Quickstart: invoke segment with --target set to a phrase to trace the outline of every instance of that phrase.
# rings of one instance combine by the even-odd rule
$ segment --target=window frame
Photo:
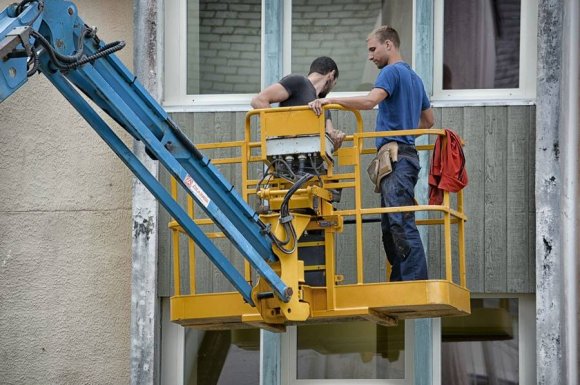
[[[287,327],[287,331],[282,335],[281,344],[281,366],[280,368],[282,385],[329,385],[333,384],[344,385],[414,385],[414,371],[415,367],[414,362],[414,331],[415,329],[414,320],[405,320],[405,379],[302,379],[296,379],[296,360],[297,326],[291,326]]]
[[[163,55],[164,70],[163,105],[168,112],[207,112],[230,111],[247,111],[250,107],[250,102],[253,94],[213,94],[201,95],[187,94],[187,0],[175,0],[168,2],[164,2],[164,50]],[[264,28],[261,28],[261,44],[260,61],[264,63]],[[261,26],[264,26],[264,0],[261,1]],[[261,77],[263,77],[263,67],[261,63]]]
[[[187,36],[187,0],[172,0],[164,3],[164,25],[163,44],[164,50],[161,60],[163,64],[163,97],[162,104],[168,112],[198,112],[247,111],[251,109],[250,102],[254,94],[215,94],[199,95],[187,94],[187,38],[181,38]],[[285,0],[283,7],[282,67],[284,75],[291,74],[292,40],[292,0]],[[264,50],[264,26],[266,22],[265,1],[262,0],[261,25],[260,80],[261,78],[260,90],[266,87],[265,73],[266,61]],[[408,62],[414,68],[416,49],[416,0],[413,0],[412,28],[413,34],[411,41],[411,57]],[[368,95],[367,91],[331,92],[328,97],[338,97],[361,96]],[[367,60],[364,56],[360,60]]]
[[[537,31],[537,18],[538,0],[522,0],[520,43],[520,81],[521,87],[513,89],[442,90],[443,34],[443,12],[444,0],[434,0],[434,28],[433,93],[431,100],[434,106],[471,105],[527,105],[535,103],[536,93],[536,65],[526,65],[526,63],[536,63],[537,53],[536,41]],[[253,94],[226,94],[192,95],[186,93],[187,59],[187,39],[178,38],[186,35],[187,0],[176,0],[171,2],[164,2],[165,9],[164,16],[164,51],[162,60],[164,64],[164,93],[163,104],[169,112],[177,112],[248,111]],[[283,51],[282,58],[284,74],[291,73],[292,0],[288,0],[284,2],[283,31]],[[416,0],[413,0],[413,43],[410,64],[414,66],[416,51]],[[261,89],[266,86],[264,76],[266,63],[264,55],[264,27],[261,31]],[[367,95],[363,92],[333,92],[329,96],[354,96]],[[261,25],[265,25],[264,1],[262,1]]]
[[[471,299],[518,299],[518,358],[519,384],[536,384],[536,311],[536,302],[534,294],[472,294]],[[439,349],[433,354],[441,359],[442,352],[441,333],[440,331],[439,340]],[[439,363],[439,372],[436,384],[441,384],[441,363]]]
[[[536,86],[537,38],[537,18],[538,0],[521,0],[520,55],[519,88],[503,89],[477,89],[443,90],[443,46],[444,16],[444,0],[434,0],[434,32],[433,95],[431,99],[435,106],[468,105],[495,105],[534,104],[536,96]]]

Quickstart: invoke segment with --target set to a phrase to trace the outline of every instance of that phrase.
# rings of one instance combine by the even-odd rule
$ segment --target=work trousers
[[[426,260],[424,250],[416,224],[414,212],[382,214],[381,221],[383,244],[389,262],[392,266],[390,281],[423,280],[428,279]],[[413,146],[407,148],[399,148],[398,162],[394,162],[392,172],[381,180],[381,207],[411,206],[415,204],[414,197],[414,188],[417,182],[420,168],[418,155]]]

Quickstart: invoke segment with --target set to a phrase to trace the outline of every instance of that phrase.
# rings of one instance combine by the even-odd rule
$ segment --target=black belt
[[[402,143],[403,142],[397,142],[398,146],[398,154],[401,155],[418,155],[415,145]]]

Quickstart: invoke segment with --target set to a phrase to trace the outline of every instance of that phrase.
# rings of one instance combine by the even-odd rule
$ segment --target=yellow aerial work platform
[[[260,219],[269,226],[277,240],[272,247],[279,260],[270,264],[294,293],[290,302],[284,303],[272,294],[272,290],[253,273],[248,263],[244,263],[244,277],[253,286],[252,295],[256,308],[247,304],[237,292],[196,293],[196,251],[192,240],[187,243],[187,253],[183,252],[180,237],[185,236],[177,222],[171,221],[174,286],[174,294],[171,298],[171,320],[184,326],[208,329],[226,329],[256,326],[280,331],[289,324],[368,320],[384,325],[395,325],[399,319],[466,315],[470,313],[470,293],[466,287],[464,226],[467,219],[463,211],[463,191],[458,191],[453,209],[450,193],[444,192],[443,205],[420,205],[391,208],[369,207],[362,202],[363,184],[371,184],[361,160],[365,155],[377,153],[374,145],[364,144],[382,136],[411,135],[439,135],[445,141],[445,130],[423,129],[390,132],[364,132],[360,112],[329,104],[325,109],[346,111],[353,114],[356,121],[355,133],[347,136],[342,148],[334,152],[332,141],[326,136],[324,113],[319,117],[306,107],[295,107],[252,110],[246,115],[244,139],[230,142],[196,144],[200,150],[235,149],[240,155],[226,158],[212,157],[213,164],[241,166],[242,196],[260,212]],[[444,279],[398,282],[365,282],[363,274],[364,268],[363,222],[384,213],[423,212],[437,213],[437,218],[416,219],[418,225],[442,226],[445,272]],[[347,231],[354,231],[356,253],[342,257],[356,260],[356,277],[346,277],[337,273],[336,239]],[[301,255],[300,251],[311,246],[324,253],[308,263]],[[349,190],[354,191],[352,202],[342,202],[340,210],[336,208],[336,194]],[[459,265],[459,282],[453,282],[453,260]],[[452,256],[452,225],[456,230],[456,253]],[[204,218],[194,218],[198,225],[212,225],[211,220]],[[416,146],[419,151],[432,151],[433,145]],[[188,197],[188,212],[194,217],[193,201]],[[180,267],[186,254],[188,270],[185,274]],[[207,232],[211,238],[224,237],[221,232]],[[189,281],[189,291],[182,293],[182,282]],[[172,194],[177,198],[177,184],[172,180]],[[313,273],[319,274],[313,282],[306,277]],[[307,173],[314,176],[308,179],[300,177]],[[345,225],[345,219],[354,225]],[[256,175],[257,168],[263,175]]]

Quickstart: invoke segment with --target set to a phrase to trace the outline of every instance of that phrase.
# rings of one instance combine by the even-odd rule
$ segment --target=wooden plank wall
[[[471,290],[477,293],[535,293],[535,207],[534,202],[535,108],[528,106],[499,106],[495,107],[473,107],[439,108],[435,110],[437,127],[454,129],[464,140],[469,183],[465,193],[465,209],[469,219],[466,230],[467,281]],[[431,277],[442,276],[444,271],[442,247],[436,229],[429,232],[430,246],[429,266]]]
[[[436,128],[453,128],[464,140],[470,184],[465,191],[465,209],[469,219],[466,230],[467,278],[469,288],[476,293],[535,293],[535,211],[534,200],[535,108],[531,106],[492,106],[486,107],[435,108]],[[177,113],[172,115],[183,131],[196,143],[242,139],[245,114],[240,112],[220,112],[216,113]],[[364,224],[365,282],[385,281],[387,275],[385,254],[382,245],[379,223]],[[352,230],[355,226],[347,226],[345,232],[337,238],[337,274],[344,274],[348,283],[356,282],[354,250],[355,240]],[[197,292],[232,290],[230,285],[202,253],[198,251],[197,264]],[[159,229],[160,283],[160,296],[170,296],[173,291],[170,233],[163,224]],[[430,227],[428,265],[430,278],[442,278],[445,271],[441,233],[438,227]],[[355,123],[351,113],[333,112],[334,124],[348,133],[354,132]],[[219,240],[218,245],[238,268],[242,269],[242,258],[226,240]],[[380,204],[379,195],[373,192],[369,182],[363,188],[363,206],[374,207]],[[219,167],[235,186],[240,186],[240,168]],[[362,114],[366,130],[373,129],[376,111],[367,111]],[[340,207],[351,207],[354,197],[353,191],[344,190]],[[183,253],[181,259],[182,276],[186,277],[188,272],[187,255]],[[214,153],[206,153],[209,157],[239,154],[229,149]],[[182,292],[187,294],[189,281],[182,277]],[[169,217],[161,208],[160,223],[167,223]],[[168,176],[162,171],[160,177],[168,186]],[[364,175],[370,156],[362,161]],[[454,275],[457,282],[458,269],[455,262]],[[187,242],[183,236],[182,250]]]

